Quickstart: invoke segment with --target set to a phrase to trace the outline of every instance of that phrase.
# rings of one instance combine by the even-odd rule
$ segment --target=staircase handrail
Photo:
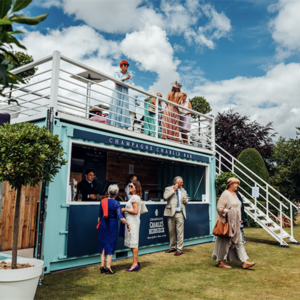
[[[259,184],[252,178],[247,174],[242,171],[239,167],[235,166],[233,167],[237,169],[237,170],[243,174],[255,183],[256,183],[256,185],[266,192],[268,191],[264,188],[264,187]],[[281,205],[287,209],[289,208],[283,203],[281,201],[274,197],[274,195],[270,194],[269,195],[273,197],[273,199],[277,201],[277,202],[283,204]],[[230,163],[231,163],[227,158],[217,151],[215,152],[217,153],[227,161]],[[241,179],[250,187],[248,183],[244,180],[241,178],[239,179]],[[261,180],[269,186],[271,186],[270,185],[266,183],[266,182],[261,179]],[[243,167],[245,166],[243,165],[243,164],[239,162]],[[267,200],[264,196],[261,195],[261,197],[265,198]],[[288,200],[292,205],[293,203]],[[256,175],[256,177],[260,178],[260,177]],[[256,174],[252,172],[254,175]],[[249,170],[246,166],[244,167],[247,168]],[[280,192],[279,195],[281,196]],[[276,191],[275,188],[274,190]]]
[[[272,189],[274,191],[281,197],[283,198],[293,206],[296,208],[298,208],[298,207],[283,195],[275,189],[265,181],[262,179],[256,174],[243,164],[239,161],[233,156],[220,146],[216,143],[215,142],[216,147],[220,148],[220,149],[228,155],[230,156],[233,161],[238,161],[240,165],[241,165],[248,171],[252,174],[256,176],[259,180],[266,184],[267,187]],[[228,161],[221,153],[216,150],[217,153],[223,157]],[[243,172],[247,177],[253,180],[253,179]],[[242,172],[236,165],[235,168],[237,168]],[[279,200],[273,197],[275,199],[279,202],[280,202]],[[263,189],[261,185],[260,187]],[[269,195],[273,196],[272,194]],[[266,189],[265,191],[267,192]],[[287,208],[286,205],[285,207]]]

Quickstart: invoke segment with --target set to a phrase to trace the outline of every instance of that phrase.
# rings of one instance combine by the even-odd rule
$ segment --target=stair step
[[[270,220],[262,220],[261,222],[264,224],[270,224],[275,223],[273,220],[269,219]]]
[[[268,227],[270,230],[275,231],[280,230],[280,227],[278,226],[274,226],[276,227]]]

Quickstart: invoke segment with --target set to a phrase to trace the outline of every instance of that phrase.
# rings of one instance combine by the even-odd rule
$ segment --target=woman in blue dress
[[[131,122],[129,112],[129,103],[128,92],[128,88],[122,85],[115,83],[115,90],[112,94],[112,99],[111,97],[109,112],[108,120],[108,124],[114,126],[123,128],[127,128],[131,127]],[[128,84],[132,84],[133,82],[132,77],[132,73],[128,71],[129,64],[126,60],[120,61],[120,66],[121,70],[113,75],[115,78]]]
[[[108,217],[104,217],[105,212],[101,204],[99,209],[98,224],[101,220],[101,223],[99,233],[99,251],[101,254],[101,267],[100,269],[101,273],[114,274],[111,268],[112,257],[114,253],[115,248],[118,236],[118,219],[123,223],[128,226],[130,225],[123,216],[121,210],[119,202],[114,199],[119,193],[119,189],[117,185],[110,185],[108,189],[108,196],[109,194],[108,203]],[[105,268],[105,261],[107,255],[107,263]],[[130,232],[130,226],[129,229]]]

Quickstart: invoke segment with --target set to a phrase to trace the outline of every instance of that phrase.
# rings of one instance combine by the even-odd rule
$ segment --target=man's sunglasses
[[[123,66],[125,66],[129,67],[129,64],[123,64]]]

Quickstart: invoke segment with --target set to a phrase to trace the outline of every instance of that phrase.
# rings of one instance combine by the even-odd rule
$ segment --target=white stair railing
[[[222,173],[222,167],[226,169],[226,171],[234,173],[239,178],[242,183],[250,188],[255,187],[259,187],[264,193],[260,193],[259,197],[263,199],[266,203],[266,206],[265,206],[250,195],[248,191],[241,186],[239,188],[243,195],[246,213],[256,222],[267,231],[283,246],[289,246],[283,239],[288,237],[291,243],[299,243],[294,239],[293,232],[293,207],[297,209],[297,206],[256,174],[240,162],[229,153],[217,144],[216,144],[216,172],[218,176]],[[291,232],[290,234],[283,230],[283,217],[290,221],[291,227]],[[271,205],[279,214],[279,218],[269,210]],[[269,200],[272,199],[279,204],[279,208]],[[241,169],[242,168],[251,174],[251,177]],[[244,176],[243,178],[235,173],[237,171]],[[277,199],[278,196],[286,202],[284,203]],[[284,207],[288,212],[287,214],[282,211]],[[253,184],[249,184],[244,178],[245,178]],[[274,232],[279,230],[279,233]]]

